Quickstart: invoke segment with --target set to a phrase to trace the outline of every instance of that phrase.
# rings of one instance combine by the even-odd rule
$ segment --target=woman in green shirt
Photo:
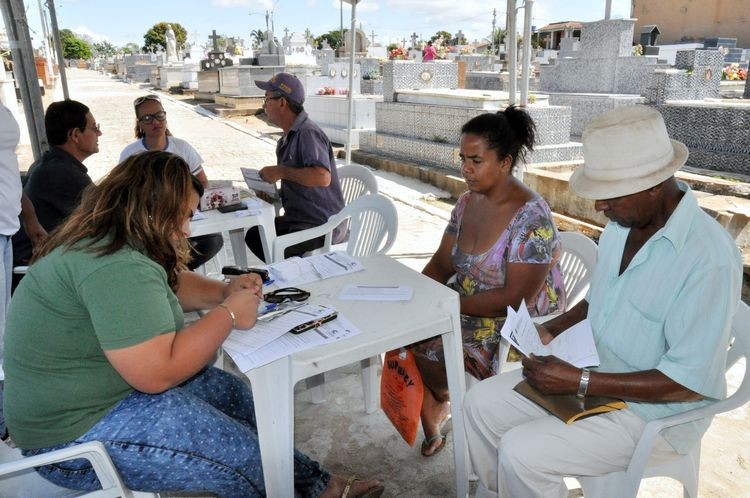
[[[128,488],[145,491],[207,491],[223,496],[265,496],[251,391],[236,377],[207,365],[232,328],[248,329],[255,323],[262,285],[257,275],[243,275],[228,285],[187,271],[189,222],[203,190],[200,182],[191,175],[186,161],[170,153],[158,151],[134,155],[117,166],[99,183],[86,189],[79,207],[45,242],[12,300],[6,328],[5,410],[11,438],[29,456],[97,439],[105,445]],[[295,452],[295,487],[302,496],[338,496],[346,484],[343,477],[333,476],[303,454]],[[83,459],[39,468],[40,474],[54,483],[83,491],[100,488],[92,467]],[[382,489],[376,481],[356,481],[352,487],[354,497]],[[210,309],[200,320],[185,328],[182,311]]]

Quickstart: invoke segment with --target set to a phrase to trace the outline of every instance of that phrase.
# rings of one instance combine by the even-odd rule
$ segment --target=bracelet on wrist
[[[233,311],[226,305],[222,303],[217,306],[224,309],[229,313],[232,323],[232,329],[236,329],[236,317]]]
[[[590,370],[587,368],[582,368],[581,377],[579,383],[578,391],[576,395],[579,398],[584,398],[586,395],[590,378]]]

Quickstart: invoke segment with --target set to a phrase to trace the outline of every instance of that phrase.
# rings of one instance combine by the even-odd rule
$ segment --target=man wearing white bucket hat
[[[688,151],[684,144],[669,139],[663,119],[653,107],[637,106],[610,111],[593,121],[583,133],[584,165],[571,176],[570,187],[579,196],[595,200],[595,208],[610,220],[600,238],[597,264],[588,296],[569,311],[539,327],[543,343],[587,317],[591,324],[601,364],[596,368],[581,370],[553,356],[525,358],[522,369],[481,381],[465,397],[466,427],[471,459],[481,484],[477,496],[538,497],[568,496],[562,476],[594,476],[625,470],[646,422],[721,400],[726,394],[724,368],[732,318],[740,298],[742,264],[738,250],[728,233],[699,207],[690,189],[672,176],[687,161]],[[522,377],[543,393],[609,396],[627,400],[627,408],[575,421],[569,426],[512,390]],[[652,459],[671,459],[696,445],[711,422],[707,419],[662,431],[652,453]]]

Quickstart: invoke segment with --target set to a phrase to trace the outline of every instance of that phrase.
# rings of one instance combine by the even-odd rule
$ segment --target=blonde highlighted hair
[[[202,185],[191,174],[187,163],[177,155],[161,151],[150,151],[131,156],[111,170],[98,184],[91,185],[85,189],[80,205],[71,213],[66,222],[53,231],[34,256],[34,260],[41,258],[58,247],[70,248],[86,239],[85,246],[76,249],[88,250],[102,256],[115,253],[126,245],[142,253],[163,267],[167,274],[169,286],[176,290],[178,273],[187,270],[187,263],[190,259],[188,243],[182,232],[189,196],[192,191],[202,196]]]

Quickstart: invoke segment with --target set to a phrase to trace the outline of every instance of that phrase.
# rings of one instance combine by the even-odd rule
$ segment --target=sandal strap
[[[356,479],[356,476],[350,476],[347,481],[341,496],[341,498],[348,498],[349,494],[349,492],[353,483]]]

